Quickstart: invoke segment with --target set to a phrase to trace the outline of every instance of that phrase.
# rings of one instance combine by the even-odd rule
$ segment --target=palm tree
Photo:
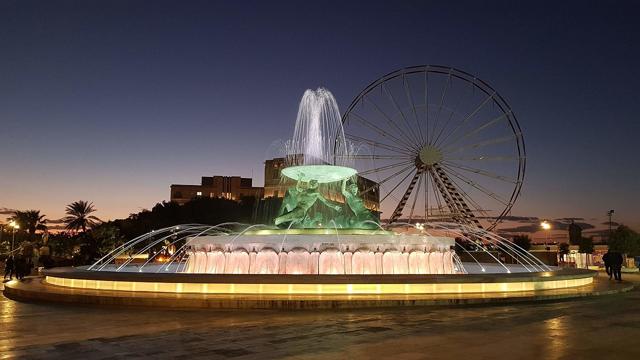
[[[10,219],[18,223],[21,227],[27,231],[31,239],[34,237],[36,230],[44,230],[47,228],[45,224],[47,223],[46,215],[43,214],[41,215],[39,210],[34,210],[20,211],[16,210]]]
[[[62,219],[65,224],[66,222],[66,228],[77,232],[80,228],[84,233],[88,227],[91,227],[101,222],[100,219],[90,214],[96,211],[96,210],[91,202],[80,200],[67,205],[65,213],[68,215]]]

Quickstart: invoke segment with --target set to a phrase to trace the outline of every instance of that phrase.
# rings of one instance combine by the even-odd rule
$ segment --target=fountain
[[[496,262],[496,266],[482,265],[470,256],[477,264],[470,264],[471,271],[487,272],[487,269],[507,273],[523,271],[547,271],[551,269],[529,254],[516,248],[494,234],[457,224],[435,223],[421,225],[418,232],[413,224],[395,224],[406,227],[400,231],[385,230],[381,225],[378,216],[365,206],[354,178],[358,172],[352,167],[354,144],[346,141],[337,104],[331,92],[323,88],[305,91],[300,103],[293,136],[284,146],[287,167],[281,173],[291,185],[286,192],[279,212],[271,225],[254,224],[236,232],[222,230],[225,226],[181,225],[179,233],[166,234],[162,231],[156,232],[146,240],[149,244],[139,249],[135,255],[141,255],[171,237],[175,238],[169,245],[180,244],[178,251],[170,256],[166,264],[160,264],[147,262],[138,268],[129,268],[141,272],[147,271],[198,274],[340,275],[465,274],[469,271],[456,253],[456,239],[471,243],[488,240],[514,258],[520,260],[519,264],[507,266],[481,246],[480,251]],[[92,265],[89,270],[113,270],[112,264],[119,255],[138,246],[139,238]],[[339,194],[338,201],[328,200],[326,194],[331,192]],[[116,271],[127,271],[129,262],[117,266]],[[460,251],[472,255],[467,249],[461,247]]]
[[[360,294],[399,295],[535,291],[585,285],[592,282],[593,273],[568,274],[546,265],[530,253],[495,234],[470,225],[442,222],[381,225],[378,213],[367,208],[361,196],[352,162],[356,145],[346,141],[336,101],[327,89],[305,91],[300,104],[293,137],[285,146],[287,165],[282,171],[283,181],[289,184],[278,213],[270,224],[245,224],[229,223],[217,225],[188,224],[159,229],[136,238],[117,248],[90,266],[70,271],[49,271],[45,279],[48,284],[73,288],[144,292],[265,295],[356,295]],[[145,255],[149,257],[142,265],[132,260]]]
[[[328,90],[320,88],[305,92],[300,103],[293,136],[285,145],[287,165],[281,174],[293,183],[286,192],[279,214],[273,221],[274,228],[243,231],[229,242],[227,236],[201,235],[186,237],[185,242],[189,248],[184,273],[257,274],[315,274],[326,275],[362,273],[371,274],[454,274],[454,238],[421,234],[395,233],[381,229],[378,217],[365,206],[354,177],[358,172],[350,167],[353,147],[345,138],[336,101]],[[340,201],[328,200],[325,193],[332,192],[340,194]],[[214,264],[206,267],[197,265],[214,261],[226,264]]]

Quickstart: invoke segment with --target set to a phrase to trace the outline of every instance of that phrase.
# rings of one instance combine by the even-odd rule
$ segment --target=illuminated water
[[[508,273],[516,271],[536,272],[551,270],[531,254],[498,235],[473,227],[458,224],[429,222],[417,229],[411,224],[401,224],[405,229],[387,231],[371,220],[355,222],[344,221],[338,226],[338,218],[347,210],[323,198],[325,205],[320,222],[312,219],[313,228],[293,229],[292,224],[310,217],[310,209],[320,191],[311,192],[311,179],[328,187],[341,184],[341,180],[354,176],[357,172],[352,169],[352,145],[346,141],[337,104],[331,92],[323,88],[305,91],[300,103],[293,138],[286,144],[287,166],[282,171],[283,175],[308,185],[292,198],[312,205],[287,210],[295,216],[276,223],[289,225],[286,229],[277,229],[265,224],[243,225],[236,223],[226,223],[213,226],[197,224],[178,225],[150,232],[132,240],[114,250],[91,266],[88,270],[230,274],[454,274],[497,272]],[[516,260],[517,264],[504,264],[496,254],[502,254]],[[343,187],[341,196],[354,198]],[[148,255],[142,265],[133,261]],[[460,258],[463,254],[469,259],[464,265]],[[373,224],[372,229],[364,229],[367,222]],[[357,214],[369,214],[367,209]]]
[[[323,88],[315,90],[307,89],[300,102],[293,137],[286,146],[286,152],[291,158],[293,162],[288,165],[324,165],[351,166],[349,159],[349,150],[342,125],[341,117],[337,103],[331,92]],[[303,155],[302,159],[292,159],[298,155]]]

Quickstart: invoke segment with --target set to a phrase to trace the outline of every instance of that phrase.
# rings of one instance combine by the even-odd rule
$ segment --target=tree
[[[579,253],[592,254],[594,251],[594,246],[593,239],[592,237],[586,238],[588,237],[582,237],[580,242],[579,245]]]
[[[528,235],[515,235],[513,238],[513,243],[523,249],[528,251],[531,247],[531,241]]]
[[[48,244],[52,256],[64,257],[69,258],[72,256],[72,251],[75,244],[72,234],[65,232],[59,232],[50,234]]]
[[[28,232],[30,240],[33,240],[36,230],[45,230],[47,220],[44,214],[41,215],[39,210],[28,210],[26,211],[14,211],[14,212],[10,219],[18,223],[21,228]]]
[[[640,255],[640,234],[639,234],[625,225],[620,225],[612,234],[611,238],[608,243],[610,251],[616,251],[621,253],[625,253],[629,256],[635,256]]]
[[[91,202],[80,200],[67,205],[65,213],[68,215],[62,219],[66,224],[66,228],[76,232],[81,229],[84,234],[88,228],[96,225],[102,221],[100,219],[90,214],[96,211],[96,210]]]
[[[115,220],[113,224],[120,229],[120,233],[127,239],[131,239],[150,231],[187,223],[194,223],[212,225],[228,222],[239,222],[248,223],[252,221],[254,207],[254,203],[243,198],[241,202],[220,198],[199,197],[181,205],[171,202],[164,202],[156,204],[151,210],[145,210],[131,215],[126,219]]]
[[[582,237],[582,228],[578,225],[572,220],[570,225],[568,226],[569,238],[569,243],[572,245],[579,245],[581,242],[583,238]]]
[[[98,256],[103,256],[118,246],[122,245],[126,240],[121,236],[119,229],[111,222],[107,223],[103,223],[95,227],[91,232],[93,241],[93,245],[95,248],[93,252]]]
[[[567,243],[560,243],[558,247],[558,251],[561,256],[561,257],[565,255],[569,254],[570,245]]]

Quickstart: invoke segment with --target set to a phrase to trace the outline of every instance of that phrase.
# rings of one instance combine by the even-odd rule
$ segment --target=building
[[[276,158],[265,161],[264,176],[264,187],[253,187],[251,178],[244,178],[237,176],[222,176],[202,177],[201,185],[189,185],[175,184],[171,185],[170,201],[182,204],[198,197],[223,198],[238,201],[244,197],[269,198],[283,198],[288,188],[295,185],[294,181],[281,175],[281,170],[286,167],[294,165],[302,161],[301,155],[294,157],[286,158]],[[358,175],[357,182],[366,207],[372,211],[379,212],[380,207],[379,200],[379,188],[376,182]],[[338,202],[343,202],[344,200],[339,188],[325,189],[324,195],[327,199]]]
[[[284,197],[288,188],[295,185],[294,181],[281,175],[281,171],[292,164],[301,163],[301,154],[294,159],[277,158],[266,160],[264,172],[264,198],[274,197],[279,198]],[[363,199],[367,208],[375,212],[379,212],[380,207],[379,200],[379,189],[377,183],[364,177],[357,175],[357,182]],[[330,200],[340,202],[345,201],[337,189],[329,189],[328,193],[323,194]]]
[[[238,201],[244,197],[254,197],[261,198],[263,194],[263,187],[253,187],[251,178],[244,178],[237,176],[214,176],[210,177],[201,177],[201,185],[189,185],[175,184],[171,185],[170,198],[171,201],[183,204],[197,197],[224,198],[231,200]]]

